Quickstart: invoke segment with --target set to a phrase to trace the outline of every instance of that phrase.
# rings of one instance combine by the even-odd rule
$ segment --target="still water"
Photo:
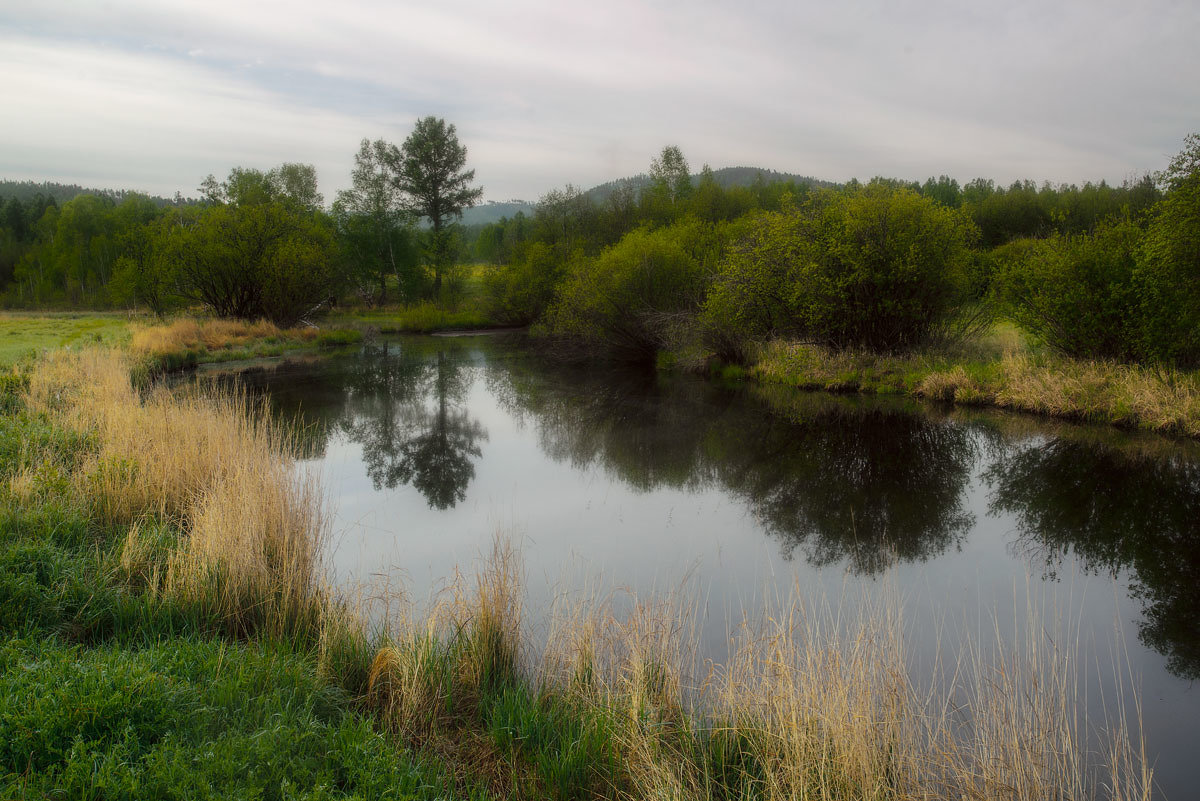
[[[731,622],[794,589],[826,599],[889,591],[904,603],[908,649],[931,651],[955,639],[946,632],[979,630],[985,640],[1024,619],[1029,597],[1069,626],[1084,656],[1087,706],[1119,697],[1118,677],[1140,690],[1145,736],[1165,798],[1191,798],[1200,777],[1200,701],[1194,681],[1200,674],[1200,449],[1193,444],[1000,413],[942,409],[913,401],[846,398],[772,388],[723,386],[704,379],[546,364],[510,337],[424,338],[377,342],[350,353],[241,372],[238,380],[269,395],[276,410],[304,421],[308,458],[333,500],[337,544],[331,560],[340,581],[353,584],[381,574],[400,576],[417,597],[435,592],[456,567],[470,568],[500,531],[517,543],[525,565],[528,617],[535,621],[557,595],[588,584],[658,596],[685,585],[696,589],[703,609],[702,650],[720,660]]]

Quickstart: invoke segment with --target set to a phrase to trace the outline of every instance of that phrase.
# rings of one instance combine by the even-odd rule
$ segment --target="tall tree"
[[[462,217],[463,209],[474,205],[482,195],[482,188],[469,186],[474,180],[474,170],[465,170],[467,149],[459,143],[454,125],[449,125],[442,119],[429,116],[418,121],[412,133],[398,150],[393,148],[390,158],[396,173],[396,185],[407,197],[407,207],[415,214],[426,218],[430,225],[428,257],[433,274],[433,292],[440,293],[443,276],[454,257],[453,240],[453,224]]]
[[[309,164],[285,162],[267,174],[268,179],[272,184],[278,196],[306,211],[315,212],[321,208],[324,198],[318,190],[317,174],[314,166]]]
[[[643,190],[641,198],[643,215],[659,225],[666,224],[676,218],[680,203],[691,195],[692,189],[688,164],[679,147],[674,145],[665,146],[660,155],[652,160],[649,173],[652,182]]]
[[[410,215],[405,208],[388,166],[389,152],[396,148],[383,140],[362,139],[352,174],[352,188],[339,192],[333,206],[333,215],[336,222],[340,241],[348,256],[354,281],[364,295],[377,288],[376,303],[386,303],[388,275],[396,275],[402,296],[410,300],[421,284],[413,251]]]

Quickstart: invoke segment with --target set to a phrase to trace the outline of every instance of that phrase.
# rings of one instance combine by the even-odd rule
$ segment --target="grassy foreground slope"
[[[395,603],[390,618],[357,610],[327,586],[322,563],[328,526],[319,491],[294,465],[289,433],[243,399],[195,388],[134,388],[135,364],[126,352],[55,351],[3,377],[0,407],[0,797],[167,798],[404,798],[945,799],[1149,798],[1150,770],[1124,725],[1106,729],[1101,751],[1083,750],[1090,731],[1078,712],[1066,656],[1032,624],[1030,643],[998,647],[998,663],[967,654],[941,697],[908,676],[900,617],[882,605],[856,619],[828,620],[796,605],[745,630],[728,665],[696,666],[696,644],[678,604],[642,601],[618,616],[604,604],[574,604],[552,616],[546,641],[534,641],[522,623],[520,565],[504,547],[433,609],[419,614]]]
[[[258,620],[232,618],[232,607],[197,598],[199,576],[183,577],[189,568],[182,559],[155,576],[155,559],[179,548],[184,527],[198,525],[182,496],[202,488],[195,482],[149,489],[137,473],[167,468],[116,454],[120,446],[96,427],[63,425],[74,404],[103,398],[103,374],[61,354],[51,360],[59,370],[83,370],[78,380],[61,371],[48,385],[46,372],[7,375],[0,386],[0,771],[0,798],[438,798],[450,792],[437,769],[419,764],[318,670],[314,644]],[[203,437],[211,445],[231,407],[210,408],[208,419],[196,405],[189,414],[191,423],[209,423]],[[171,430],[145,430],[145,448]],[[123,410],[134,427],[145,423],[132,408]],[[121,411],[113,405],[95,410],[99,418]],[[187,412],[167,424],[177,431]],[[128,387],[128,373],[115,377]],[[120,428],[114,416],[102,422]]]

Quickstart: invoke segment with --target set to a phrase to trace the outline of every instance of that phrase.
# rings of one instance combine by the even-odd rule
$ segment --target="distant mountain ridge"
[[[488,201],[464,210],[462,221],[463,225],[484,225],[497,222],[506,217],[511,218],[520,212],[528,216],[532,214],[536,204],[521,200],[512,200],[508,201]]]
[[[815,187],[834,188],[837,183],[799,174],[787,173],[765,168],[742,166],[734,166],[713,170],[714,181],[723,188],[752,186],[761,177],[765,183],[788,182]],[[537,204],[519,200],[512,200],[503,202],[492,201],[464,210],[462,222],[466,225],[483,225],[499,221],[503,217],[512,217],[519,211],[530,217],[534,212]],[[634,176],[617,179],[593,187],[582,193],[598,203],[603,203],[616,189],[628,186],[636,193],[650,184],[652,180],[648,174],[643,173]],[[693,185],[698,185],[702,174],[696,173],[690,176]]]

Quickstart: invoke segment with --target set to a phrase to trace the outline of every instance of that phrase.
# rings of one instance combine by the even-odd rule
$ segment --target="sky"
[[[1120,181],[1165,167],[1188,133],[1200,131],[1200,2],[1094,0],[871,2],[681,2],[476,0],[417,3],[366,0],[263,2],[252,0],[39,0],[0,5],[0,178],[46,180],[190,196],[209,172],[223,178],[233,166],[267,169],[286,161],[315,164],[327,202],[346,186],[362,138],[402,142],[419,118],[433,114],[454,124],[487,200],[530,199],[568,183],[585,187],[645,171],[664,145],[678,144],[692,167],[756,166],[836,181],[880,175],[921,180],[932,175],[1060,182]]]

